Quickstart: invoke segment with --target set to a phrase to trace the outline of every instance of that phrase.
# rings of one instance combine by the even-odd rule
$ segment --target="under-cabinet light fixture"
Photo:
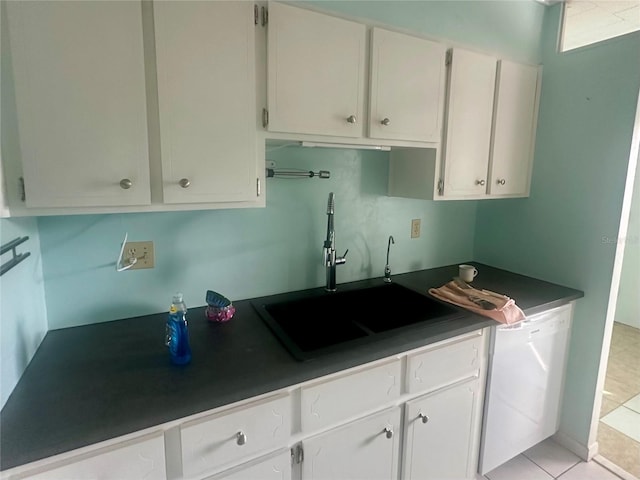
[[[302,147],[310,147],[333,148],[338,148],[370,150],[386,151],[390,151],[391,147],[388,146],[376,145],[345,144],[336,143],[314,142],[302,141],[301,144]]]

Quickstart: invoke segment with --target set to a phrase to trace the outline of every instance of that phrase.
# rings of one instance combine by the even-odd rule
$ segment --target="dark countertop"
[[[281,344],[258,315],[249,300],[234,302],[236,312],[232,321],[215,325],[205,319],[203,307],[189,309],[188,318],[193,358],[189,366],[172,366],[163,343],[166,313],[49,331],[0,414],[0,469],[5,470],[16,466],[137,431],[396,354],[497,323],[490,319],[466,312],[459,317],[443,322],[408,328],[370,343],[354,346],[305,362],[296,361]],[[533,314],[582,297],[582,292],[470,261],[481,271],[475,286],[507,294],[528,314]],[[392,276],[394,282],[421,292],[445,283],[458,273],[456,265]],[[338,286],[345,289],[382,283],[378,278]],[[253,299],[253,301],[285,299],[287,294]]]

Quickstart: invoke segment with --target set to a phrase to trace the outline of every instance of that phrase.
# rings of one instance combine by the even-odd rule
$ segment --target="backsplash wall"
[[[47,331],[47,322],[39,239],[36,218],[1,218],[0,223],[0,243],[4,244],[19,237],[28,236],[29,240],[17,247],[17,253],[30,252],[30,256],[0,277],[0,408],[4,405],[23,372],[35,353]],[[2,258],[2,264],[12,258],[12,252],[7,252]]]
[[[433,202],[387,197],[388,153],[340,149],[313,149],[291,146],[267,152],[267,157],[281,167],[331,170],[331,179],[267,179],[267,208],[184,212],[40,217],[38,221],[42,253],[49,328],[54,329],[166,311],[174,291],[183,291],[188,306],[204,306],[206,289],[214,289],[234,300],[323,285],[325,272],[321,260],[322,246],[326,233],[326,208],[328,193],[334,191],[336,196],[336,241],[339,255],[348,248],[347,263],[338,268],[338,283],[383,275],[388,235],[393,235],[396,243],[391,250],[391,272],[398,273],[470,260],[473,254],[476,202]],[[155,269],[116,272],[115,263],[125,231],[131,241],[154,241],[156,259]],[[410,225],[413,218],[422,219],[422,233],[419,239],[410,239]]]

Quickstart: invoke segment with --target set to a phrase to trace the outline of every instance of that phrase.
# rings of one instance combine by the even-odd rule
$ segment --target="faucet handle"
[[[347,249],[342,257],[336,257],[335,263],[337,264],[335,265],[340,265],[346,263],[346,256],[349,250],[350,249]]]

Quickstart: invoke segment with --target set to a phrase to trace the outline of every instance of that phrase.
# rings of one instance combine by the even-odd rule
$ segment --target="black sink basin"
[[[301,292],[284,301],[275,302],[254,303],[255,307],[263,319],[292,354],[299,360],[307,360],[321,354],[334,351],[347,343],[354,344],[363,343],[386,336],[405,328],[430,322],[440,322],[460,315],[460,311],[435,299],[394,283],[330,293],[317,289],[312,291]]]

